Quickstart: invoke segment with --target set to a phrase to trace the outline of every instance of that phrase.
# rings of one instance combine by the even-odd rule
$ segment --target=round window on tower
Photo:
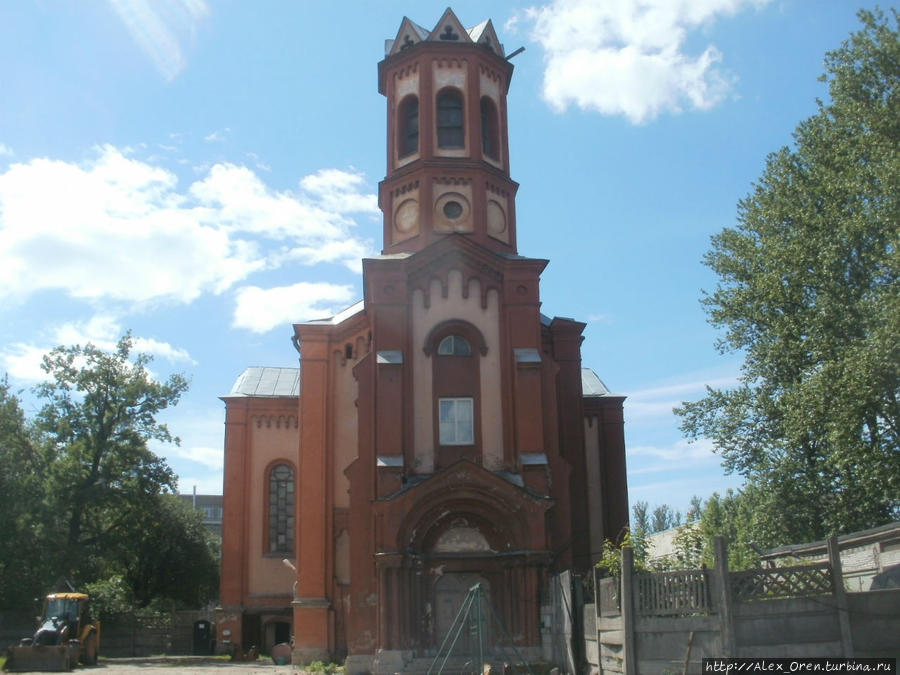
[[[446,233],[455,232],[472,232],[472,219],[470,199],[459,192],[451,190],[437,196],[434,205],[434,228],[436,232]]]
[[[457,201],[453,200],[449,200],[444,203],[442,211],[448,219],[455,220],[461,217],[463,213],[463,206]]]

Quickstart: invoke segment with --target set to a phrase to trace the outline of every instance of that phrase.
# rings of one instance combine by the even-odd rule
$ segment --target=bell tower
[[[386,58],[378,64],[379,92],[387,97],[387,176],[379,186],[379,204],[384,216],[384,253],[415,252],[450,234],[461,234],[494,251],[516,254],[515,197],[518,186],[510,177],[506,98],[513,68],[506,58],[490,19],[466,30],[449,7],[432,30],[425,29],[405,17],[395,39],[386,41]]]

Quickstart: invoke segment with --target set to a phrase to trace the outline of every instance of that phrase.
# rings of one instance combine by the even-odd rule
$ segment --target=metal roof
[[[346,308],[337,314],[333,316],[309,321],[299,322],[298,325],[337,325],[354,315],[364,310],[364,301],[361,300],[356,303]]]
[[[295,397],[300,395],[300,368],[249,367],[238,377],[227,397]]]
[[[300,368],[253,367],[249,367],[238,377],[227,397],[295,397],[300,395]],[[582,368],[581,373],[583,397],[595,397],[612,395],[610,391],[593,370],[589,368]]]
[[[582,368],[581,373],[583,397],[593,397],[608,396],[613,395],[603,382],[591,368]]]

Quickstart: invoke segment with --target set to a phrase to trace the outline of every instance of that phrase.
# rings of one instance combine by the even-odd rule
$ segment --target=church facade
[[[449,8],[430,31],[405,18],[378,68],[378,86],[388,105],[387,174],[378,191],[384,218],[382,255],[363,260],[364,300],[332,318],[293,325],[293,341],[300,355],[300,369],[249,368],[224,399],[226,415],[222,581],[217,626],[219,643],[265,648],[293,638],[294,662],[348,658],[356,670],[395,670],[408,658],[435,653],[469,588],[480,582],[494,610],[521,652],[540,656],[549,576],[564,570],[585,571],[599,558],[604,538],[615,538],[628,522],[622,404],[581,361],[583,322],[541,314],[540,276],[548,261],[517,254],[515,184],[510,175],[506,97],[513,69],[489,20],[467,30]]]

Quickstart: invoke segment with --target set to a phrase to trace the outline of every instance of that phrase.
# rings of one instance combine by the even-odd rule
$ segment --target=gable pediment
[[[386,45],[385,56],[392,56],[406,50],[427,39],[429,35],[429,31],[406,17],[404,17],[396,37]]]
[[[451,8],[447,8],[444,13],[431,32],[427,39],[430,43],[436,41],[443,42],[472,43],[472,41],[467,30],[463,26]]]
[[[501,57],[504,57],[504,50],[493,27],[492,21],[488,19],[469,30],[469,35],[472,41],[491,50],[495,54]]]

